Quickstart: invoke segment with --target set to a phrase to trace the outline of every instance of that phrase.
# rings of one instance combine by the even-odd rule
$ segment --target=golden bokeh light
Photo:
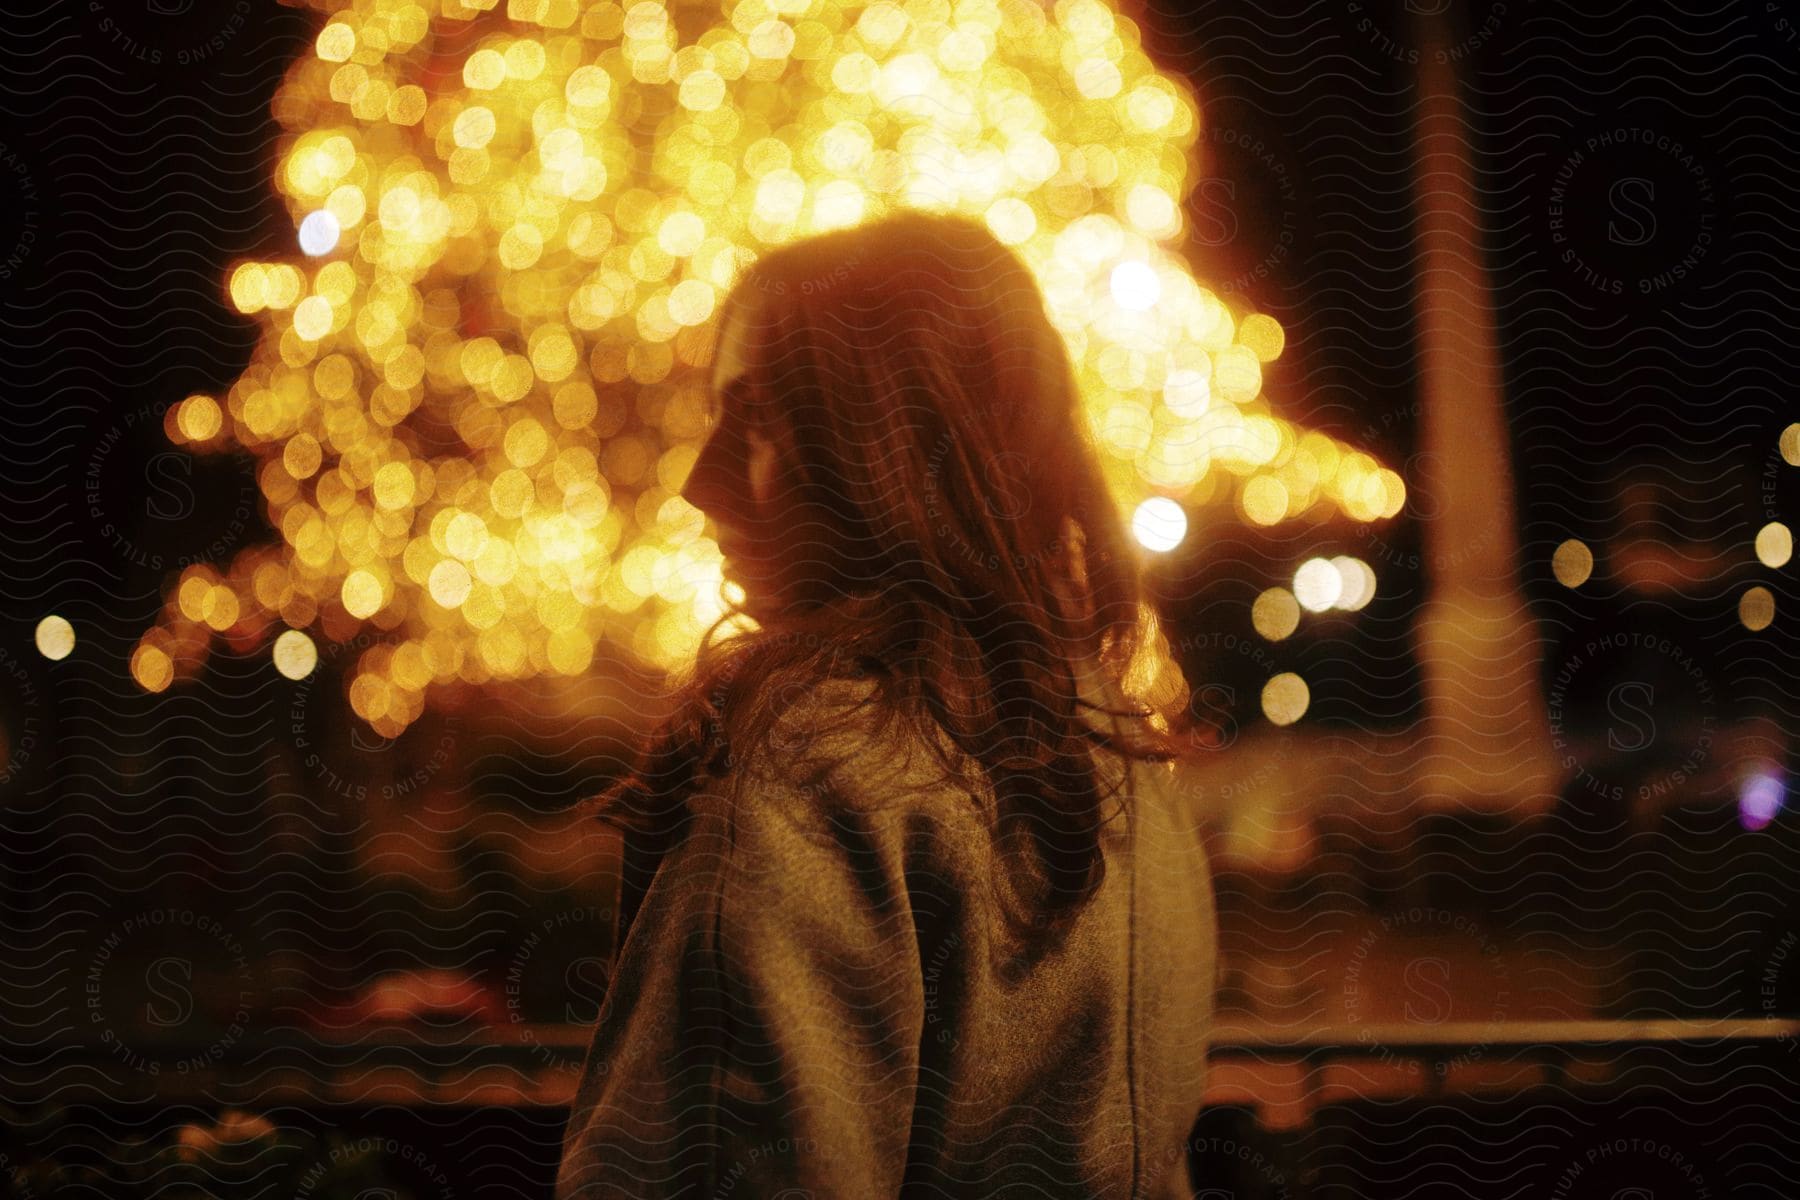
[[[1269,641],[1281,641],[1294,633],[1300,620],[1301,608],[1293,593],[1284,588],[1279,587],[1264,590],[1252,605],[1252,624],[1258,634]]]
[[[1739,618],[1745,628],[1752,631],[1760,631],[1772,625],[1775,613],[1775,598],[1768,588],[1760,585],[1749,588],[1741,597],[1738,608]]]
[[[45,658],[55,661],[60,661],[72,653],[76,641],[74,629],[67,619],[59,615],[50,615],[40,620],[35,631],[35,646]]]
[[[299,680],[311,674],[317,663],[318,655],[315,643],[304,631],[291,629],[285,631],[276,638],[272,648],[272,659],[279,673],[288,679]]]
[[[1594,567],[1594,558],[1591,550],[1582,540],[1572,538],[1564,541],[1554,551],[1551,564],[1554,576],[1563,586],[1573,589],[1581,586],[1590,578]]]
[[[193,441],[204,441],[217,435],[222,427],[222,414],[217,403],[212,397],[202,394],[197,394],[186,399],[177,409],[177,420],[180,433],[185,439]]]
[[[1260,475],[1251,479],[1241,492],[1240,499],[1245,517],[1255,525],[1270,526],[1277,524],[1290,515],[1291,511],[1288,490],[1280,479],[1269,475]]]
[[[1304,680],[1297,674],[1286,672],[1272,677],[1265,685],[1261,694],[1261,704],[1265,717],[1276,726],[1290,725],[1302,718],[1310,705],[1310,691]]]
[[[133,651],[129,666],[133,678],[144,690],[155,693],[165,690],[173,680],[173,665],[170,655],[164,650],[154,645],[142,644]]]
[[[1780,454],[1789,465],[1800,466],[1800,423],[1793,423],[1784,428],[1778,439],[1778,446]]]
[[[1784,566],[1791,560],[1793,552],[1793,539],[1791,531],[1784,523],[1770,522],[1761,528],[1755,538],[1755,553],[1763,565],[1773,568]]]
[[[183,438],[250,452],[277,541],[202,575],[140,643],[132,674],[145,687],[197,669],[215,632],[242,638],[310,627],[334,645],[376,627],[350,674],[351,707],[386,731],[417,717],[431,687],[586,671],[603,638],[652,666],[681,662],[725,605],[719,552],[699,514],[677,496],[705,427],[701,400],[718,303],[758,255],[799,238],[910,207],[977,215],[1032,269],[1068,351],[1122,516],[1154,497],[1180,507],[1234,499],[1243,518],[1268,527],[1323,508],[1362,523],[1396,516],[1406,499],[1400,477],[1364,452],[1275,416],[1262,388],[1286,341],[1274,318],[1241,311],[1195,278],[1183,256],[1185,200],[1198,182],[1200,111],[1190,82],[1150,61],[1135,23],[1101,0],[727,3],[720,9],[598,2],[414,5],[408,0],[309,0],[324,22],[272,102],[284,131],[273,179],[296,229],[292,260],[234,263],[227,294],[264,332],[248,368],[222,396],[188,398],[172,425]]]

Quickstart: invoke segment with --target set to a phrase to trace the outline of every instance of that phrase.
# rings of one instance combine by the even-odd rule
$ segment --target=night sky
[[[1598,546],[1620,530],[1620,494],[1636,479],[1661,492],[1648,535],[1727,548],[1708,580],[1629,618],[1697,627],[1741,693],[1776,701],[1781,686],[1731,647],[1743,548],[1764,521],[1792,518],[1793,486],[1774,445],[1791,416],[1788,329],[1794,157],[1787,150],[1800,42],[1779,6],[1748,2],[1687,15],[1673,9],[1583,16],[1563,6],[1497,1],[1445,7],[1481,172],[1486,258],[1495,285],[1520,519],[1521,573],[1552,643],[1622,617],[1616,589],[1572,599],[1548,578],[1548,550],[1571,535]],[[54,686],[29,648],[31,627],[53,610],[79,624],[87,660],[121,677],[134,634],[149,624],[171,570],[271,538],[247,456],[190,455],[162,441],[161,412],[195,390],[221,394],[249,358],[258,324],[230,311],[223,288],[228,265],[247,255],[292,253],[292,225],[268,181],[279,143],[269,103],[284,66],[308,45],[318,14],[243,0],[172,0],[141,10],[84,1],[27,17],[11,59],[0,183],[12,193],[12,248],[0,262],[6,318],[6,648],[41,687]],[[1195,276],[1283,322],[1289,346],[1267,384],[1279,412],[1412,469],[1417,408],[1412,102],[1421,0],[1401,4],[1129,7],[1158,61],[1192,78],[1203,100],[1202,180],[1187,201]],[[1381,592],[1364,615],[1278,646],[1273,659],[1313,679],[1317,719],[1405,722],[1418,700],[1406,657],[1363,647],[1401,636],[1423,593],[1415,521],[1403,518],[1376,538],[1301,521],[1261,533],[1216,520],[1160,568],[1157,581],[1172,621],[1199,640],[1248,633],[1248,600],[1312,553],[1359,553],[1379,570]],[[1793,647],[1780,618],[1752,653],[1761,662],[1785,661]],[[1231,675],[1235,665],[1194,659],[1196,671]],[[1358,659],[1357,681],[1333,678]]]

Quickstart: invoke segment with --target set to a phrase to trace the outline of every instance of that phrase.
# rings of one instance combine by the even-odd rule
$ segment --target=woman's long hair
[[[1098,836],[1118,780],[1096,769],[1095,747],[1120,757],[1164,761],[1176,755],[1170,725],[1184,716],[1188,694],[1144,599],[1135,554],[1087,433],[1069,357],[1030,270],[977,219],[909,208],[860,226],[824,233],[776,249],[750,265],[725,299],[715,329],[740,316],[752,331],[744,417],[774,440],[798,495],[808,573],[822,593],[749,634],[707,639],[635,772],[598,799],[601,816],[665,845],[680,832],[682,795],[700,770],[718,771],[762,743],[799,688],[835,675],[872,679],[883,719],[915,722],[927,745],[939,746],[931,721],[982,765],[992,784],[1008,881],[1002,907],[1011,923],[1060,926],[1094,893],[1105,874]],[[1118,723],[1083,719],[1082,670],[1113,698]]]

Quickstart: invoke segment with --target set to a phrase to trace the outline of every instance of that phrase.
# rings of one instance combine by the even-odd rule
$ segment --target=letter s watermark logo
[[[1228,685],[1209,683],[1194,689],[1190,703],[1198,722],[1216,731],[1218,749],[1230,747],[1238,738],[1239,730],[1235,715],[1236,699],[1235,688]]]
[[[1029,477],[1030,461],[1026,455],[1018,451],[1007,450],[995,455],[984,465],[983,471],[986,485],[985,503],[993,516],[1001,520],[1018,520],[1030,510],[1032,498],[1029,486],[1025,481]]]
[[[1452,994],[1449,987],[1450,963],[1442,958],[1418,958],[1409,962],[1403,974],[1407,989],[1406,1016],[1412,1022],[1436,1025],[1448,1020],[1452,1011]]]
[[[608,965],[605,959],[595,956],[587,956],[570,962],[564,972],[565,992],[570,998],[565,1006],[565,1022],[571,1024],[591,1024],[598,1019],[599,1008],[607,986]]]
[[[1405,475],[1409,482],[1406,498],[1407,512],[1418,521],[1430,522],[1439,518],[1444,510],[1443,497],[1449,493],[1450,464],[1445,456],[1435,451],[1419,451],[1407,459]]]
[[[160,521],[181,521],[191,518],[197,510],[197,500],[191,483],[194,459],[190,454],[167,451],[152,456],[143,468],[146,484],[146,511],[152,519]]]
[[[1655,185],[1652,180],[1640,177],[1623,177],[1610,184],[1608,196],[1613,212],[1619,219],[1608,221],[1608,236],[1613,243],[1626,246],[1639,246],[1647,244],[1655,237],[1657,226],[1653,204],[1655,197]]]
[[[1649,747],[1655,739],[1656,727],[1652,706],[1654,702],[1654,688],[1644,681],[1626,681],[1614,685],[1607,697],[1607,713],[1614,721],[1608,725],[1607,743],[1610,750],[1636,754]]]
[[[145,970],[146,989],[153,1000],[145,1005],[145,1020],[152,1025],[167,1028],[183,1025],[192,1017],[195,1007],[192,989],[193,965],[187,958],[165,957],[152,962]]]
[[[1235,210],[1237,187],[1235,180],[1213,177],[1201,180],[1197,190],[1204,203],[1197,209],[1194,222],[1194,237],[1205,245],[1220,246],[1230,243],[1238,236],[1239,226]]]

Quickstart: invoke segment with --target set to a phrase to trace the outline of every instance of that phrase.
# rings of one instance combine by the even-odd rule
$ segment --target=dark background
[[[219,394],[249,361],[259,326],[228,309],[225,267],[245,255],[288,255],[293,224],[268,183],[278,129],[268,106],[285,66],[309,46],[319,15],[253,0],[131,7],[74,0],[10,20],[0,161],[0,317],[5,323],[0,532],[0,877],[10,1075],[21,1097],[60,1094],[58,1045],[130,1019],[135,996],[89,1005],[95,963],[127,970],[175,953],[206,978],[188,1034],[247,1006],[265,1032],[370,1012],[372,979],[435,971],[445,997],[400,1029],[593,1021],[610,861],[568,840],[560,816],[617,770],[634,729],[608,717],[558,731],[504,701],[431,714],[393,744],[358,735],[327,646],[311,681],[272,680],[265,652],[218,649],[202,679],[146,696],[125,667],[184,555],[216,561],[270,538],[249,457],[188,456],[162,440],[162,411],[196,390]],[[1193,79],[1203,101],[1203,180],[1188,201],[1195,275],[1281,320],[1289,345],[1266,382],[1279,414],[1419,471],[1414,156],[1419,9],[1447,15],[1474,153],[1504,375],[1522,582],[1542,644],[1545,686],[1581,647],[1619,633],[1663,635],[1686,648],[1705,686],[1650,657],[1611,659],[1570,694],[1571,720],[1601,729],[1600,695],[1620,677],[1651,679],[1660,721],[1759,722],[1781,735],[1770,769],[1785,788],[1796,671],[1789,570],[1761,568],[1746,548],[1764,522],[1795,519],[1795,471],[1775,452],[1779,431],[1798,418],[1793,352],[1800,14],[1761,0],[1690,6],[1372,0],[1340,3],[1127,7],[1158,62]],[[1569,788],[1548,817],[1518,822],[1491,813],[1403,814],[1386,829],[1321,814],[1316,852],[1298,865],[1220,858],[1217,882],[1227,933],[1225,1009],[1245,1018],[1326,1020],[1309,916],[1470,912],[1506,954],[1513,1020],[1800,1015],[1794,816],[1753,832],[1739,822],[1735,774],[1686,781],[1646,814]],[[1343,1101],[1288,1129],[1250,1103],[1214,1109],[1198,1132],[1197,1169],[1223,1195],[1776,1196],[1793,1194],[1793,1042],[1630,1057],[1596,1090],[1548,1077],[1498,1094]],[[1189,668],[1234,740],[1264,725],[1255,697],[1273,671],[1300,671],[1314,697],[1300,737],[1406,730],[1424,703],[1407,633],[1431,582],[1420,565],[1422,514],[1408,513],[1387,533],[1383,551],[1330,524],[1210,525],[1159,566],[1153,581]],[[373,1092],[331,1106],[271,1090],[255,1109],[298,1138],[337,1132],[380,1139],[380,1177],[417,1195],[542,1193],[562,1120],[555,1106],[484,1107],[473,1085],[425,1100]],[[1,1162],[130,1163],[129,1137],[218,1117],[208,1093],[136,1100],[141,1083],[184,1074],[139,1046],[86,1069],[87,1107],[16,1109]],[[1220,650],[1227,635],[1251,643],[1250,602],[1309,556],[1360,553],[1382,580],[1375,602],[1248,655]],[[1694,575],[1662,591],[1629,586],[1620,567],[1633,539],[1685,548]],[[1549,575],[1550,550],[1571,536],[1596,548],[1595,584],[1571,592]],[[33,649],[33,627],[51,612],[76,625],[77,653],[52,663]],[[1737,622],[1738,595],[1753,581],[1774,591],[1775,624],[1754,634]],[[415,851],[416,811],[443,811],[443,864]],[[1638,140],[1577,151],[1615,129],[1673,138],[1700,167]],[[222,935],[140,924],[156,912],[221,922]],[[524,863],[519,839],[563,837],[560,861]],[[1629,784],[1669,775],[1661,762],[1612,765]],[[19,1195],[80,1178],[8,1175]],[[249,1043],[213,1038],[224,1060]]]

